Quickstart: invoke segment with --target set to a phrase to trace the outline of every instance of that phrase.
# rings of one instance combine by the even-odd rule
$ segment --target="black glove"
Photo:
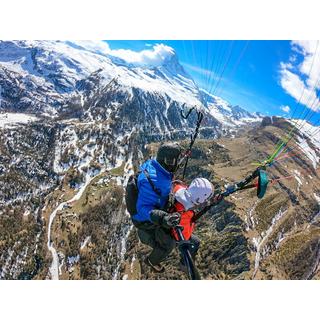
[[[164,227],[169,229],[178,225],[180,221],[180,216],[178,213],[174,213],[170,214],[162,210],[160,210],[154,209],[156,210],[152,210],[150,215],[151,219],[154,224],[163,226]]]
[[[162,226],[169,229],[172,228],[176,227],[180,222],[180,214],[176,213],[171,213],[173,214],[167,214],[163,217]]]

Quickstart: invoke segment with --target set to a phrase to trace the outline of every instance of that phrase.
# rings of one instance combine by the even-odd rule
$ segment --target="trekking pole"
[[[190,241],[186,240],[185,239],[182,232],[183,228],[182,226],[178,226],[174,228],[178,236],[178,247],[181,254],[183,258],[184,263],[187,268],[189,280],[201,280],[200,274],[196,268],[189,249],[191,244]]]

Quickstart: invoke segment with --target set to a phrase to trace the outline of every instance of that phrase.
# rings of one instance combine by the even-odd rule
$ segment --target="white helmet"
[[[210,181],[204,178],[196,178],[191,182],[190,186],[186,189],[182,189],[178,190],[175,194],[175,197],[177,201],[184,205],[185,209],[188,210],[193,207],[202,204],[208,200],[213,194],[214,190],[214,188]]]

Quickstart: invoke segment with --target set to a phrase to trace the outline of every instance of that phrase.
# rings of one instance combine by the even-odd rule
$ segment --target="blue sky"
[[[173,48],[177,54],[180,62],[199,85],[212,93],[222,97],[234,105],[239,105],[250,111],[259,111],[265,114],[292,117],[302,117],[308,112],[308,108],[317,109],[319,102],[316,98],[319,92],[317,68],[320,68],[320,46],[314,41],[299,42],[283,41],[201,41],[197,40],[191,41],[167,41],[161,40],[139,41],[126,41],[107,41],[111,49],[115,50],[122,49],[128,49],[133,51],[152,50],[154,45],[161,43]],[[315,122],[320,118],[318,113],[314,113],[310,121]],[[311,59],[313,63],[312,74],[309,75]],[[301,94],[304,94],[302,99],[298,102]],[[223,75],[219,83],[219,75]]]

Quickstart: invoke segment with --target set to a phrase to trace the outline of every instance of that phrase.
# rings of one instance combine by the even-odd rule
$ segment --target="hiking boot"
[[[164,272],[165,270],[164,266],[163,266],[160,264],[155,265],[150,262],[149,258],[148,256],[145,260],[145,263],[155,271],[155,272],[160,273]]]

